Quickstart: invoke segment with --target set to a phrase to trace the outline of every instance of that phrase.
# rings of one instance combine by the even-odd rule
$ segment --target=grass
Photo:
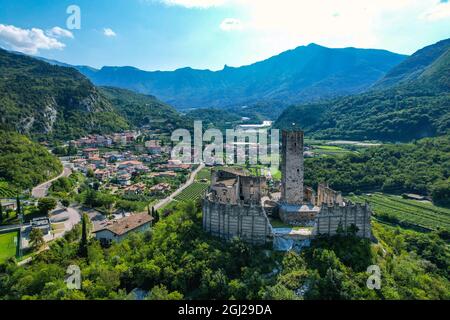
[[[177,196],[176,195],[175,200],[180,201],[194,201],[198,200],[209,186],[209,184],[205,183],[203,183],[195,182],[185,189]]]
[[[348,199],[357,202],[368,202],[373,210],[376,217],[382,220],[390,220],[394,219],[403,224],[412,225],[427,229],[435,230],[439,228],[450,231],[450,209],[438,207],[430,203],[426,203],[414,200],[408,200],[398,196],[377,193],[372,195],[353,196]]]
[[[211,169],[209,168],[205,168],[201,170],[200,171],[196,176],[196,181],[200,181],[206,179],[208,182],[211,181]]]
[[[15,257],[17,253],[17,244],[15,243],[15,239],[18,238],[18,231],[11,231],[13,232],[1,233],[0,236],[0,263],[2,263],[8,259],[12,257]]]

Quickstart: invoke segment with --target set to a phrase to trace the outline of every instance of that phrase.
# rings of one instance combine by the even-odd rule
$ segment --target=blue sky
[[[424,46],[450,37],[450,3],[445,0],[213,0],[0,0],[0,47],[50,58],[69,63],[99,67],[106,65],[133,66],[146,70],[170,70],[187,66],[203,69],[221,70],[224,65],[237,66],[253,63],[292,48],[313,42],[330,47],[342,47],[381,48],[400,53],[410,54]],[[69,16],[66,12],[69,5],[77,5],[81,11],[81,29],[69,30],[66,21]]]

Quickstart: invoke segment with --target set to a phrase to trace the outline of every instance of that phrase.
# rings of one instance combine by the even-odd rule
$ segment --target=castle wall
[[[324,204],[329,205],[327,206],[332,206],[335,204],[343,205],[343,198],[341,192],[335,191],[333,189],[329,188],[327,184],[319,184],[318,186],[317,199],[316,205],[320,206]]]
[[[331,236],[336,235],[339,225],[345,230],[353,224],[358,228],[357,236],[365,238],[371,238],[371,208],[367,205],[347,203],[345,206],[335,205],[334,206],[322,205],[320,212],[316,218],[316,222],[313,233],[317,235],[325,234]]]
[[[253,244],[261,245],[271,241],[270,237],[272,233],[270,224],[262,206],[239,204],[225,204],[216,202],[211,200],[207,197],[202,201],[203,211],[203,227],[206,232],[218,237],[229,240],[236,237]]]

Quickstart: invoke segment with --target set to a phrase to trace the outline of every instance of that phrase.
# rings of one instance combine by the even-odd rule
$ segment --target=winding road
[[[32,196],[37,199],[42,198],[46,196],[48,192],[48,190],[51,186],[52,182],[62,177],[68,177],[72,173],[71,169],[65,166],[64,167],[63,172],[58,176],[39,185],[32,189]]]

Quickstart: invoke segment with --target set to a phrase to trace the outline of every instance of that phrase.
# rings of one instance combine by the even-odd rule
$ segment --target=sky
[[[184,67],[219,70],[225,66],[238,66],[250,64],[299,46],[314,43],[333,48],[344,47],[373,48],[384,49],[403,54],[411,54],[425,46],[450,37],[450,0],[191,0],[0,0],[0,47],[7,49],[44,57],[75,65],[87,65],[98,68],[105,66],[132,66],[145,70],[172,70]]]

